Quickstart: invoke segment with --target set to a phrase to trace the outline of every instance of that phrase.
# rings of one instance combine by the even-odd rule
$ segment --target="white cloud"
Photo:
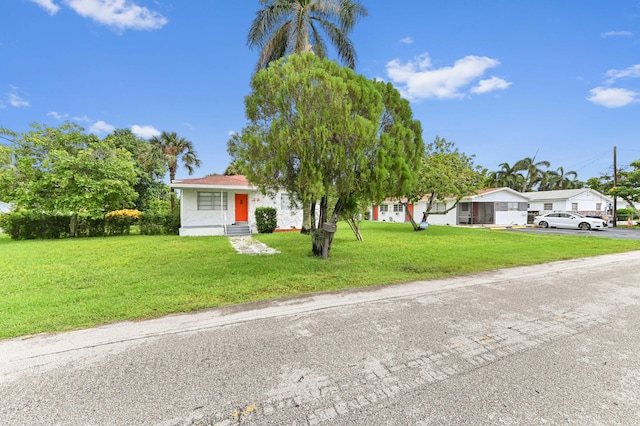
[[[30,1],[38,5],[47,11],[48,14],[52,16],[56,14],[59,11],[60,7],[51,0],[32,0]]]
[[[235,131],[231,130],[227,132],[230,137],[231,135],[231,137],[237,134],[239,134]]]
[[[79,122],[92,123],[95,121],[91,119],[85,114],[86,115],[80,116],[75,116],[71,118],[76,122]]]
[[[413,37],[406,37],[400,40],[400,42],[404,44],[411,44],[415,41],[411,38]]]
[[[591,96],[587,98],[590,102],[609,108],[616,108],[626,106],[630,104],[640,102],[640,93],[621,88],[609,88],[597,87],[590,90]]]
[[[164,16],[157,12],[137,4],[132,0],[58,0],[60,2],[73,10],[82,17],[89,18],[101,24],[114,28],[120,32],[130,29],[139,30],[151,30],[158,29],[164,26],[168,21]],[[52,17],[60,10],[60,6],[52,0],[29,0],[45,9]]]
[[[631,36],[634,34],[630,31],[610,31],[601,33],[601,38],[614,37],[621,36],[626,37]]]
[[[25,107],[29,106],[29,102],[23,99],[17,95],[15,94],[9,94],[8,97],[8,101],[11,106],[16,107]]]
[[[51,116],[52,117],[58,121],[62,121],[68,117],[68,114],[59,114],[59,113],[55,111],[51,111],[47,113],[47,116]]]
[[[640,64],[637,64],[622,70],[614,70],[616,69],[608,70],[606,74],[609,78],[606,82],[610,84],[614,82],[618,79],[625,78],[640,78]]]
[[[63,0],[65,4],[81,16],[92,19],[101,24],[115,28],[121,32],[127,29],[144,30],[150,30],[162,28],[169,21],[159,13],[138,5],[130,0]]]
[[[473,93],[481,94],[490,92],[496,90],[503,90],[508,88],[512,83],[500,78],[494,76],[489,79],[479,81],[478,85],[469,90]]]
[[[134,134],[144,139],[148,139],[154,136],[158,136],[162,133],[153,127],[154,126],[149,125],[145,126],[133,125],[132,124],[131,129]]]
[[[107,123],[101,120],[94,123],[90,126],[89,131],[91,133],[98,134],[102,134],[111,133],[115,128],[114,126]]]
[[[404,64],[396,59],[387,63],[386,67],[389,78],[398,86],[403,96],[411,100],[416,100],[428,98],[453,99],[460,99],[467,96],[467,87],[480,77],[489,69],[499,65],[500,61],[488,57],[472,56],[467,56],[456,61],[453,66],[445,67],[437,69],[433,67],[429,55],[425,53]],[[493,76],[490,80],[482,80],[486,83],[478,83],[472,93],[485,93],[492,90],[507,88],[511,83]]]
[[[607,87],[622,79],[627,79],[640,78],[640,64],[636,64],[624,69],[619,70],[615,69],[608,70],[606,74],[608,77],[603,86],[596,87],[590,90],[590,96],[585,99],[595,104],[610,108],[617,108],[640,102],[640,92],[625,88],[619,88]]]

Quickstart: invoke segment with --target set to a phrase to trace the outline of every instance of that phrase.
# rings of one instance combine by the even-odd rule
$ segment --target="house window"
[[[197,198],[198,210],[217,210],[219,211],[228,209],[228,194],[225,192],[198,192]]]
[[[598,211],[602,210],[601,205],[601,203],[596,203],[596,211]]]
[[[404,210],[404,206],[401,204],[394,204],[393,207],[393,211],[396,212],[403,212]]]
[[[519,203],[517,202],[508,202],[508,211],[519,211]]]
[[[553,203],[544,203],[543,210],[553,210]]]
[[[384,204],[380,206],[380,212],[388,212],[388,205],[386,204]]]
[[[442,203],[438,202],[437,204],[436,202],[432,208],[432,212],[436,213],[440,213],[445,212],[446,208],[444,203]]]
[[[289,194],[281,194],[281,209],[284,210],[293,210],[293,205],[292,207],[291,200]]]
[[[571,206],[572,211],[578,211],[578,203],[572,203]]]

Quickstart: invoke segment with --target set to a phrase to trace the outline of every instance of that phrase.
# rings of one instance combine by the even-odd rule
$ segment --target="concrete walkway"
[[[254,239],[250,236],[244,236],[240,237],[229,237],[229,240],[232,246],[239,254],[258,255],[268,255],[277,254],[281,253],[278,250],[271,248],[264,244]]]

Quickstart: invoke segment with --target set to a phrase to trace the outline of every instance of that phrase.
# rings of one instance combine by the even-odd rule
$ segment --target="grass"
[[[335,237],[330,259],[324,260],[310,256],[310,238],[295,232],[258,235],[254,237],[282,252],[272,256],[237,255],[225,237],[132,236],[38,241],[13,241],[0,233],[0,339],[44,332],[56,332],[124,320],[138,320],[178,312],[185,312],[226,305],[315,292],[428,279],[507,267],[640,249],[639,241],[606,239],[599,237],[542,235],[450,227],[431,227],[423,232],[414,232],[408,224],[363,222],[362,229],[365,240],[358,243],[346,224],[341,224]]]

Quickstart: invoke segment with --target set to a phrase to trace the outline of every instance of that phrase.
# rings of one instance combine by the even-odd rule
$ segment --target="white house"
[[[7,203],[3,202],[0,202],[0,213],[7,213],[11,211],[11,205]]]
[[[515,190],[506,188],[500,188],[484,189],[475,194],[463,198],[454,209],[443,215],[446,206],[442,203],[435,204],[428,218],[428,223],[435,225],[478,225],[476,224],[505,226],[514,225],[527,225],[527,210],[528,198]],[[372,207],[371,220],[378,221],[405,222],[410,220],[402,202],[389,199],[380,205]],[[428,197],[424,198],[415,203],[409,203],[406,208],[413,216],[416,222],[420,221],[428,203]],[[453,203],[456,199],[451,199],[447,202]]]
[[[302,210],[291,205],[291,200],[288,194],[280,191],[272,197],[261,194],[257,187],[251,185],[243,175],[227,176],[214,175],[201,178],[175,180],[171,183],[171,187],[180,190],[180,209],[181,219],[180,236],[244,235],[251,233],[257,233],[257,227],[255,221],[255,210],[259,207],[274,207],[277,211],[277,230],[285,230],[298,229],[302,226]]]
[[[524,193],[529,199],[529,212],[530,218],[539,215],[555,211],[571,211],[587,215],[594,215],[603,216],[611,213],[613,199],[602,194],[590,188],[584,188],[580,189],[560,190],[551,191],[529,192]]]

